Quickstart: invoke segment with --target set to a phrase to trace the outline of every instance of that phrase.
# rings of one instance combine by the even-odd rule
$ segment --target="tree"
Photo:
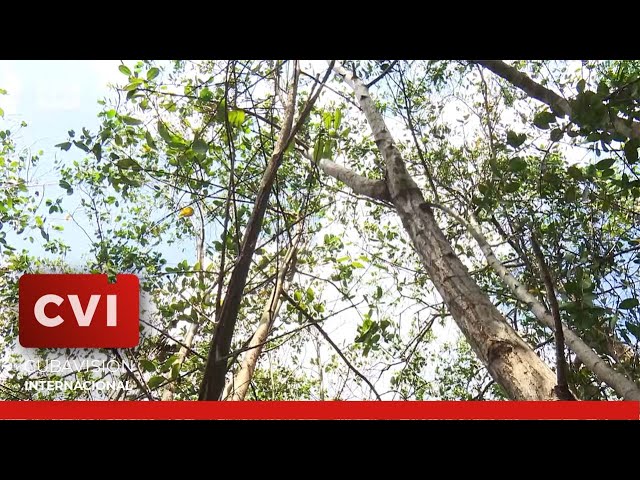
[[[85,229],[92,255],[85,269],[110,273],[129,272],[140,274],[147,299],[142,342],[134,351],[101,353],[128,362],[121,375],[135,384],[132,392],[114,392],[111,398],[187,398],[214,399],[303,395],[307,398],[367,397],[559,399],[571,394],[579,398],[638,398],[636,253],[635,201],[640,190],[636,179],[637,68],[633,62],[586,62],[577,70],[567,62],[338,62],[320,67],[301,62],[141,62],[119,68],[126,80],[103,105],[99,132],[72,133],[58,148],[76,151],[85,158],[58,168],[67,200],[80,199],[81,212],[93,227]],[[451,318],[465,337],[442,346],[435,331]],[[569,157],[580,147],[596,157],[607,151],[612,157],[579,163]],[[49,223],[35,206],[30,222],[46,234]],[[286,393],[279,386],[294,368],[299,387]],[[52,238],[51,261],[67,246]],[[9,279],[1,291],[11,299],[16,279]],[[14,376],[6,387],[14,389],[25,377]],[[63,212],[65,197],[48,203]],[[465,112],[460,120],[451,119],[453,107]],[[166,263],[184,248],[186,259]],[[11,268],[22,268],[17,256],[10,256]],[[183,207],[193,207],[193,216],[180,216]],[[544,82],[562,90],[564,97],[554,93]],[[540,100],[551,110],[537,111]],[[565,344],[576,357],[565,356]]]

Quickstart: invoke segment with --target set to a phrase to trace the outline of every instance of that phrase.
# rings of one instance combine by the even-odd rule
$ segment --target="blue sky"
[[[70,129],[79,129],[83,126],[90,127],[97,126],[98,100],[107,94],[107,83],[117,81],[121,75],[117,69],[118,61],[0,61],[0,87],[7,90],[9,94],[0,100],[5,111],[5,122],[25,120],[30,126],[22,133],[21,144],[35,148],[49,149],[54,144],[66,140],[66,132]]]
[[[53,146],[67,140],[69,130],[80,131],[84,127],[94,132],[99,125],[98,113],[103,108],[96,102],[110,95],[108,84],[122,82],[125,77],[117,70],[121,60],[77,60],[73,61],[0,61],[0,88],[5,89],[8,94],[0,96],[0,107],[5,111],[4,118],[0,118],[0,128],[16,131],[16,127],[23,120],[29,125],[14,136],[18,149],[28,148],[33,152],[44,151],[32,182],[45,185],[43,197],[55,199],[62,196],[65,213],[47,216],[50,222],[63,225],[64,232],[49,231],[52,235],[59,236],[72,248],[66,259],[72,266],[79,267],[85,264],[89,244],[86,236],[77,225],[65,219],[66,213],[73,210],[79,199],[66,195],[64,190],[58,187],[59,175],[53,168],[55,158],[63,158],[65,163],[81,158],[82,152],[73,148],[67,153]],[[44,255],[39,235],[34,243],[20,242],[8,232],[8,238],[13,245],[19,248],[26,248],[31,255]],[[172,264],[192,256],[174,247],[169,252],[168,262]],[[76,218],[89,231],[93,231],[87,219]],[[131,67],[136,61],[123,61]]]

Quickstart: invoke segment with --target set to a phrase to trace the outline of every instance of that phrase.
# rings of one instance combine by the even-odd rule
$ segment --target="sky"
[[[79,152],[76,148],[65,153],[53,146],[67,140],[69,130],[81,131],[82,127],[94,129],[99,125],[97,114],[100,110],[97,101],[108,93],[107,85],[122,76],[117,68],[120,61],[4,61],[0,62],[0,87],[8,92],[0,98],[0,107],[5,111],[4,118],[0,120],[0,128],[14,129],[23,121],[27,123],[27,127],[21,129],[15,137],[16,144],[21,148],[27,148],[34,152],[43,151],[42,159],[35,172],[33,180],[45,199],[65,196],[65,191],[58,187],[59,174],[52,169],[55,158],[66,157],[70,160],[78,158]],[[88,245],[88,240],[73,222],[65,221],[64,213],[50,216],[49,220],[63,225],[65,230],[59,235],[66,242],[83,247]],[[82,254],[87,248],[72,248],[66,260],[73,265],[80,263]],[[31,254],[40,255],[45,252],[37,243],[27,246]],[[65,199],[64,206],[71,209],[70,199]],[[12,243],[23,246],[17,241]]]
[[[97,112],[99,111],[97,101],[105,95],[108,83],[116,81],[122,75],[117,68],[121,61],[99,61],[0,61],[0,85],[9,93],[0,100],[5,113],[5,121],[16,120],[25,120],[30,126],[22,136],[33,148],[44,148],[66,140],[66,131],[72,128],[79,129],[83,126],[89,127],[98,125]]]
[[[65,259],[71,266],[80,267],[86,263],[89,241],[82,229],[67,217],[79,204],[80,196],[67,197],[65,191],[57,185],[61,175],[52,168],[54,160],[61,158],[68,162],[82,159],[83,153],[74,147],[65,153],[54,145],[67,141],[69,129],[80,133],[83,127],[95,133],[100,123],[97,115],[103,108],[96,102],[110,95],[109,85],[121,83],[125,78],[117,67],[123,62],[131,67],[136,60],[88,60],[40,61],[0,60],[0,88],[7,91],[7,95],[0,96],[0,106],[4,111],[4,118],[0,118],[0,128],[15,130],[22,120],[29,126],[21,129],[14,138],[19,148],[28,148],[34,153],[42,150],[43,154],[34,174],[32,183],[36,184],[43,198],[63,198],[64,213],[48,215],[48,223],[63,225],[63,232],[49,232],[72,246]],[[13,246],[28,248],[30,254],[37,256],[49,256],[37,242],[33,244],[23,242],[9,231],[6,237]],[[175,247],[164,252],[170,265],[177,263],[185,257],[180,249],[176,251]],[[88,219],[80,217],[73,218],[89,232],[93,230]]]

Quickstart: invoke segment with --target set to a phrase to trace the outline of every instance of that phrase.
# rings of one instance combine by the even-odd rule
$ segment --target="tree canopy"
[[[84,398],[168,400],[395,399],[640,400],[639,231],[640,61],[179,61],[125,61],[120,64],[121,79],[97,103],[98,128],[83,128],[37,154],[19,143],[18,130],[29,125],[0,118],[0,351],[0,399],[61,399]],[[141,279],[140,345],[126,350],[26,350],[17,343],[17,281],[24,272],[134,273]],[[108,380],[124,381],[129,387],[100,391],[67,388],[48,390],[33,388],[33,380]],[[117,361],[118,369],[80,368],[52,371],[42,365],[86,358]],[[37,171],[43,164],[56,188],[44,188]],[[70,251],[81,251],[83,262],[67,261]]]

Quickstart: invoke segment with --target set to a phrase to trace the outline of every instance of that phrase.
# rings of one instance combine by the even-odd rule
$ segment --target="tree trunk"
[[[502,386],[511,398],[519,400],[559,400],[554,391],[556,377],[552,371],[518,335],[471,277],[467,269],[456,255],[435,220],[432,210],[425,201],[421,191],[407,171],[403,160],[380,114],[376,109],[367,88],[359,79],[337,64],[333,68],[353,88],[357,101],[364,112],[386,166],[386,174],[389,196],[434,285],[447,305],[454,320],[475,352],[486,367],[494,380]],[[343,175],[342,182],[349,180]]]
[[[582,125],[572,115],[572,109],[570,103],[551,90],[534,81],[525,74],[499,60],[482,60],[476,62],[512,84],[526,93],[531,97],[536,99],[546,104],[556,113],[560,115],[568,115],[571,120],[578,125]],[[611,120],[611,133],[619,133],[629,138],[640,139],[640,123],[636,121],[629,121],[622,118],[619,115],[615,114],[610,116]]]
[[[228,369],[229,352],[246,281],[258,238],[262,228],[262,224],[278,169],[286,151],[312,109],[331,72],[331,65],[323,80],[314,86],[309,98],[294,125],[293,121],[295,111],[300,70],[299,61],[294,61],[294,68],[285,111],[283,125],[278,135],[273,154],[267,166],[260,185],[252,213],[245,231],[240,249],[229,283],[209,350],[203,378],[199,394],[199,400],[219,400],[225,388],[225,376]]]
[[[242,297],[247,277],[266,210],[274,181],[285,151],[291,140],[299,74],[299,64],[295,62],[294,72],[289,92],[283,125],[278,137],[273,154],[263,176],[252,214],[245,231],[241,247],[229,283],[209,350],[207,361],[199,395],[199,400],[219,400],[225,386],[225,376],[228,369],[228,357]]]
[[[294,245],[291,246],[286,255],[281,269],[277,277],[276,283],[265,306],[258,325],[251,339],[246,353],[243,359],[241,368],[231,381],[224,398],[226,400],[240,401],[244,400],[260,355],[262,353],[263,347],[272,329],[273,324],[279,313],[280,308],[282,304],[282,295],[288,274],[295,267],[297,250],[297,239],[294,239]]]
[[[444,211],[465,227],[477,242],[488,263],[502,281],[519,300],[524,303],[541,323],[555,331],[555,325],[554,318],[540,301],[527,290],[526,286],[519,282],[496,257],[491,247],[478,226],[466,221],[449,208],[439,205],[433,205]],[[574,332],[563,324],[563,332],[566,345],[572,350],[587,368],[595,374],[598,379],[611,387],[625,400],[640,400],[640,390],[635,383],[613,369]]]

